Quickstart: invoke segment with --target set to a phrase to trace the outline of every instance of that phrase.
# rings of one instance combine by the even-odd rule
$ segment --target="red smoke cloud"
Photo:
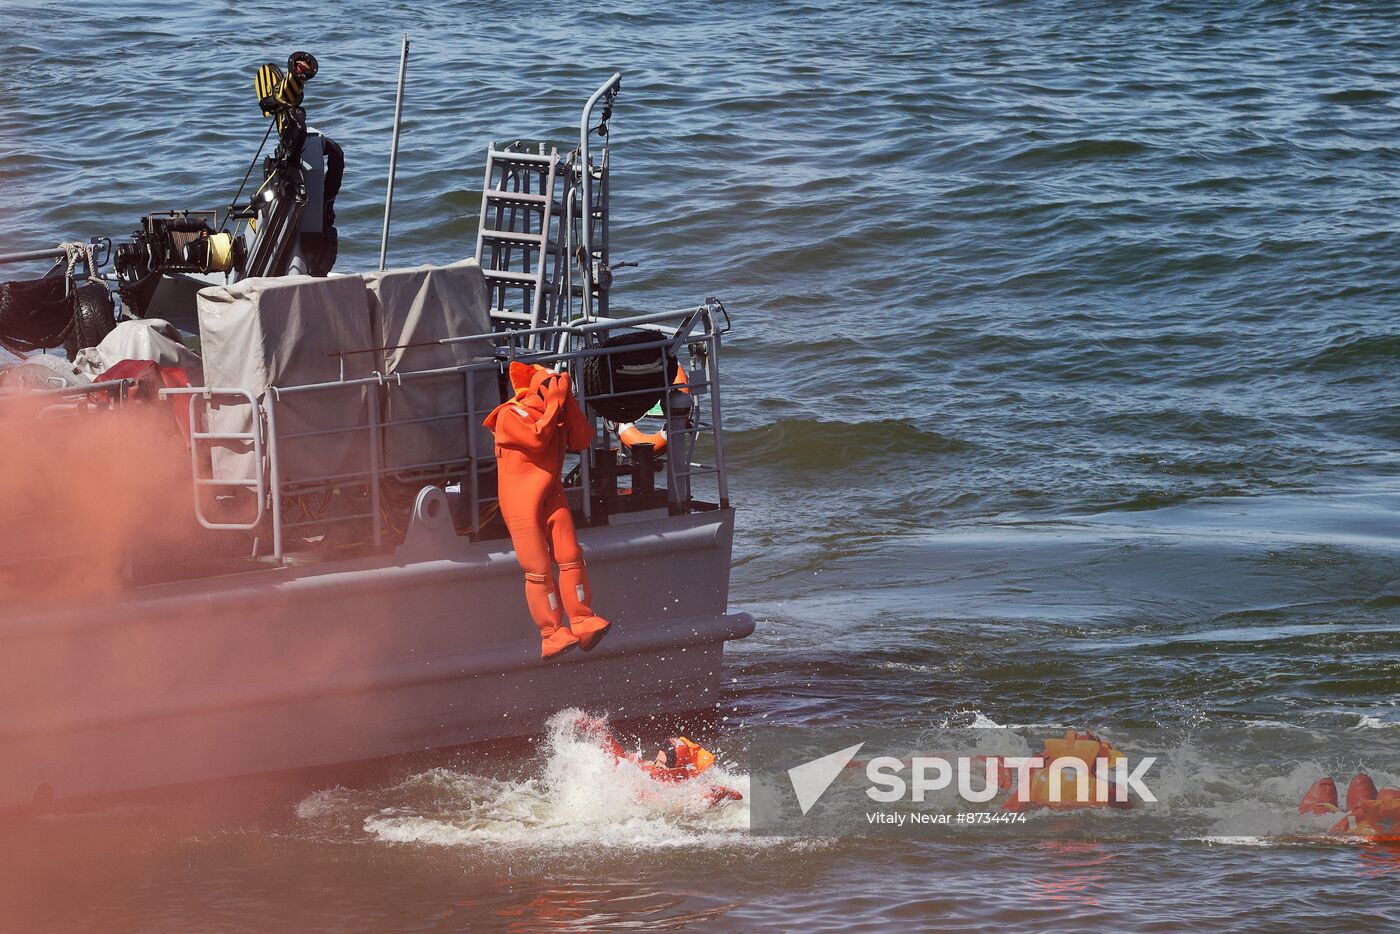
[[[160,559],[153,549],[172,549],[191,541],[197,528],[193,516],[188,451],[167,403],[134,403],[114,408],[106,399],[73,403],[50,396],[25,396],[0,398],[0,613],[10,613],[31,602],[50,603],[91,598],[120,589],[134,566]]]

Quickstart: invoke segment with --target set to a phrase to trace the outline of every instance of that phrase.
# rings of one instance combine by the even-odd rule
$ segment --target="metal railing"
[[[312,384],[273,387],[259,397],[244,389],[197,387],[161,390],[162,398],[189,397],[192,480],[196,487],[196,518],[202,527],[217,532],[257,532],[275,562],[337,527],[367,530],[367,542],[378,547],[396,532],[390,499],[403,506],[426,484],[456,488],[459,528],[478,537],[498,497],[484,494],[481,481],[494,470],[494,447],[480,437],[482,420],[500,403],[494,383],[513,360],[572,371],[574,390],[595,428],[595,447],[565,464],[565,476],[576,472],[579,480],[566,488],[588,524],[606,518],[595,515],[594,460],[615,444],[593,405],[624,396],[660,395],[661,419],[673,439],[665,458],[666,494],[673,513],[696,508],[693,485],[712,477],[720,508],[729,504],[722,431],[719,369],[722,333],[715,316],[722,308],[716,303],[621,319],[602,319],[574,325],[498,331],[443,339],[435,344],[489,343],[494,352],[455,366],[387,372]],[[588,395],[583,370],[588,360],[655,348],[683,359],[688,381],[683,391],[670,385]],[[459,457],[385,462],[393,431],[409,427],[421,430],[437,424],[460,423],[465,437]],[[355,440],[356,462],[321,473],[288,475],[285,462],[288,446],[347,436]],[[462,380],[463,407],[386,418],[394,393],[431,381]],[[364,418],[356,423],[289,431],[279,427],[279,412],[303,398],[329,393],[334,399],[320,405],[342,413],[357,411],[363,398]],[[242,493],[257,504],[252,517],[238,521],[209,517],[198,494],[205,489]],[[218,445],[250,453],[253,467],[241,476],[220,471],[205,454]],[[222,430],[209,426],[211,401],[244,409],[243,430]],[[654,331],[657,340],[607,347],[601,343],[609,331]],[[553,334],[558,352],[531,350],[532,337]],[[694,463],[691,456],[702,438],[708,438],[712,463]],[[402,349],[345,350],[340,356]]]
[[[333,533],[353,544],[384,545],[404,533],[412,500],[426,484],[452,489],[457,498],[456,521],[463,533],[479,538],[499,501],[490,489],[495,447],[480,424],[501,400],[497,382],[514,360],[570,371],[574,389],[596,431],[592,449],[565,460],[566,491],[588,525],[608,521],[608,512],[661,505],[676,513],[730,505],[723,444],[720,372],[722,306],[713,302],[672,311],[533,329],[507,330],[443,339],[434,345],[479,343],[492,349],[456,366],[386,372],[311,384],[273,387],[260,394],[242,387],[162,388],[160,397],[186,407],[195,521],[210,533],[249,537],[247,555],[281,561]],[[651,498],[633,497],[641,462],[629,457],[634,490],[602,489],[620,473],[599,474],[597,464],[626,454],[595,406],[632,396],[658,397],[660,414],[649,419],[666,427],[669,440],[664,460],[665,489]],[[81,415],[99,399],[106,405],[126,404],[132,380],[116,380],[93,385],[0,394],[0,425],[32,423],[36,415]],[[592,359],[606,367],[613,355],[649,350],[675,356],[687,374],[686,386],[646,386],[589,395],[584,370]],[[434,382],[460,387],[461,405],[440,410],[409,407],[396,415],[395,395]],[[333,444],[334,438],[350,438],[350,460],[307,472],[307,461],[320,468],[321,461],[301,455],[297,474],[287,472],[291,448]],[[364,415],[329,424],[278,425],[302,399],[322,395],[317,410]],[[432,456],[406,458],[395,444],[396,431],[421,439],[451,430],[458,439]],[[656,338],[610,347],[604,343],[611,332],[640,332]],[[707,482],[714,500],[694,495]],[[10,401],[31,400],[28,408],[11,410]],[[341,356],[402,348],[344,351]],[[535,342],[559,349],[534,350]]]
[[[163,398],[188,397],[188,417],[192,481],[195,487],[194,506],[196,519],[205,529],[225,531],[247,531],[257,529],[263,520],[267,495],[267,485],[264,467],[264,446],[261,410],[254,393],[245,389],[199,388],[169,388],[161,391]],[[238,489],[246,488],[246,481],[216,478],[212,469],[207,477],[203,471],[203,455],[210,452],[212,444],[251,444],[255,472],[252,491],[254,495],[255,516],[246,522],[216,522],[205,515],[205,498],[200,494],[202,490],[223,488]],[[216,398],[238,399],[250,407],[250,429],[245,432],[223,432],[202,430],[209,403]]]

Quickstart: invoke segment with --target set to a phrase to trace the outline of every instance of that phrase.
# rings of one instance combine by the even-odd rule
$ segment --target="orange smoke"
[[[192,494],[188,453],[168,402],[134,403],[115,407],[97,394],[76,401],[33,395],[0,398],[0,607],[16,608],[34,600],[50,604],[68,599],[87,599],[121,588],[136,565],[159,558],[153,549],[172,549],[192,540],[197,527],[192,512]]]

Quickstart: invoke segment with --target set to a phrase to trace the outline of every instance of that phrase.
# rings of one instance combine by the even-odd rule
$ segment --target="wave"
[[[1041,165],[1127,158],[1144,155],[1151,151],[1152,147],[1142,142],[1128,139],[1105,138],[1101,139],[1083,139],[1030,146],[1008,156],[1004,161],[1013,164]]]
[[[763,466],[807,470],[846,470],[855,465],[870,463],[894,456],[923,456],[954,453],[970,449],[970,444],[918,426],[906,419],[884,419],[876,421],[851,423],[789,417],[758,428],[725,432],[726,450],[731,461],[746,466]]]
[[[1353,105],[1361,105],[1388,101],[1392,95],[1390,91],[1382,88],[1355,88],[1321,94],[1320,99],[1329,103]]]
[[[1332,369],[1373,364],[1393,364],[1400,361],[1400,334],[1372,334],[1337,339],[1311,358],[1306,365],[1313,369]]]

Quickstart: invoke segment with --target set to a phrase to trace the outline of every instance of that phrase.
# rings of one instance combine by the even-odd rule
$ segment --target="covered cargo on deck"
[[[295,276],[248,279],[199,291],[198,312],[206,386],[248,390],[266,407],[271,390],[372,376],[374,358],[366,353],[344,354],[376,346],[366,287],[359,276],[314,277]],[[281,483],[299,483],[369,471],[368,390],[364,385],[276,395],[272,400]],[[216,444],[212,451],[215,477],[220,480],[254,481],[257,471],[251,444],[240,440]],[[210,430],[233,434],[252,432],[250,406],[221,400],[211,405]]]
[[[374,359],[377,367],[388,376],[456,367],[492,360],[494,349],[490,337],[439,344],[441,340],[491,334],[485,279],[475,258],[443,266],[419,266],[364,274],[379,352]],[[383,464],[385,468],[455,474],[469,461],[491,460],[493,439],[481,421],[500,399],[495,371],[484,368],[470,372],[420,376],[385,383],[384,396]]]

